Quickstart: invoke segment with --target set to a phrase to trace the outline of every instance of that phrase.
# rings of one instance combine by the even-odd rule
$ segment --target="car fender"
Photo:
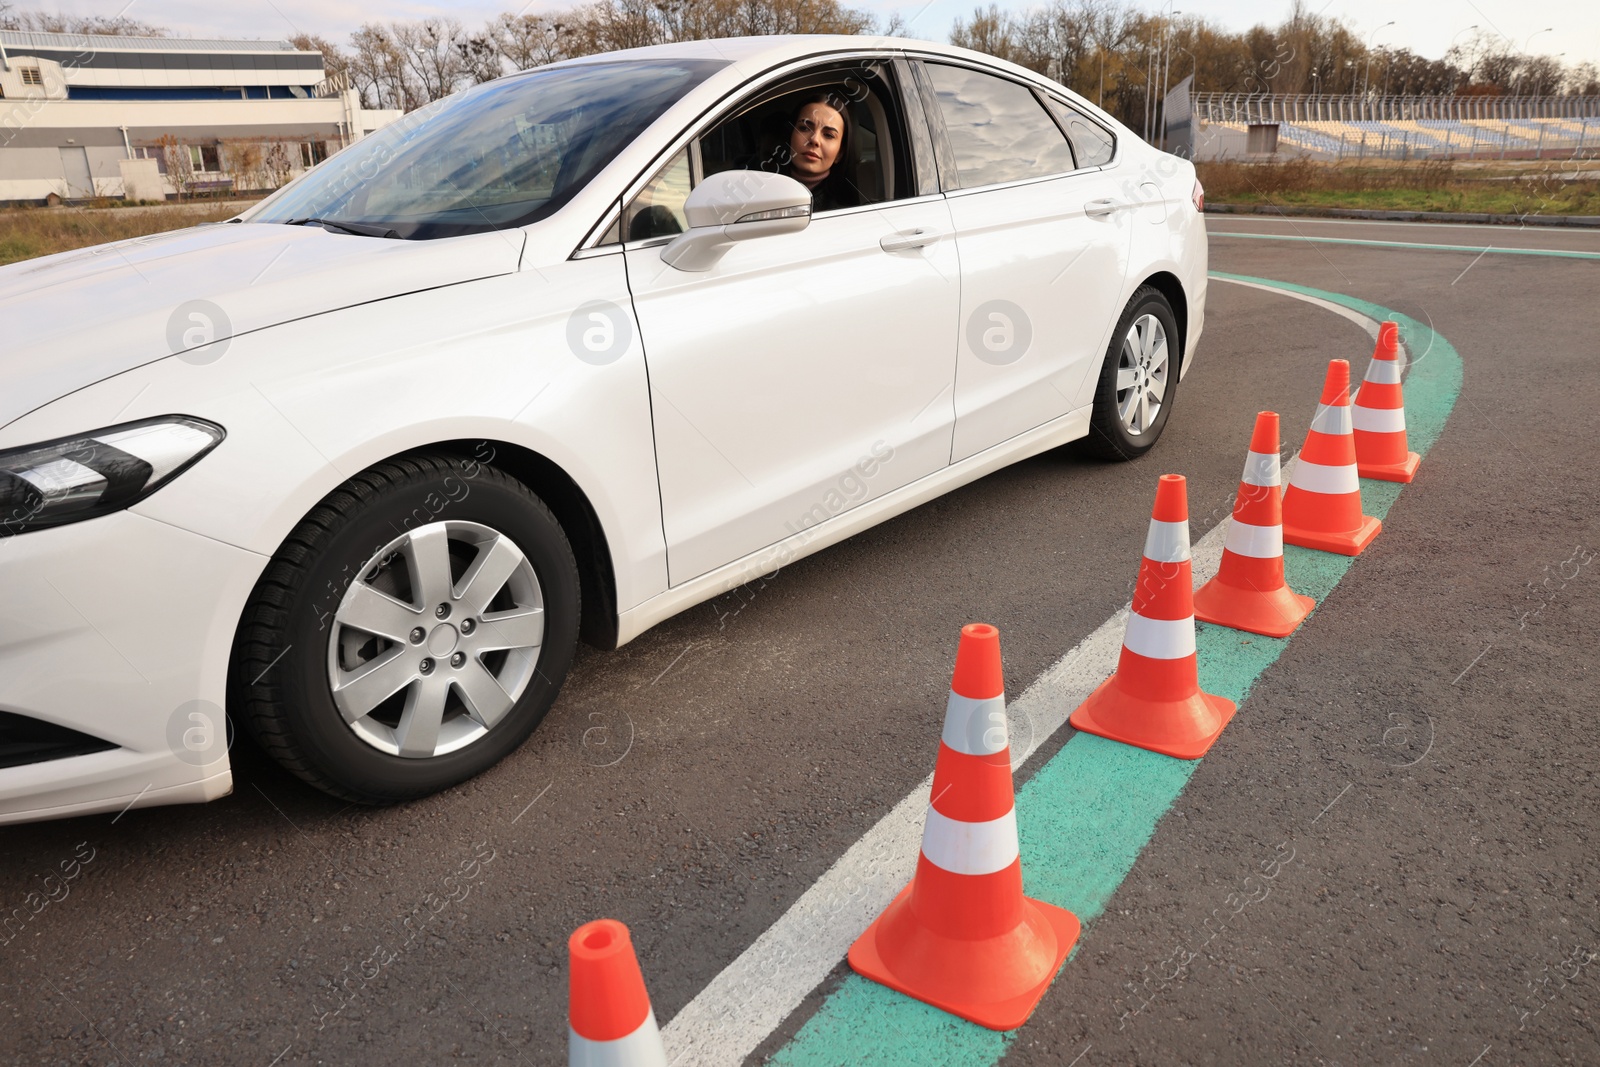
[[[619,608],[629,607],[665,589],[666,573],[645,367],[619,256],[599,256],[381,301],[277,326],[234,339],[204,362],[175,356],[124,373],[45,406],[0,430],[0,448],[28,444],[164,414],[195,415],[223,426],[228,436],[211,454],[132,509],[139,514],[269,557],[318,501],[355,474],[388,458],[445,441],[503,441],[539,454],[564,471],[588,498],[611,549]]]

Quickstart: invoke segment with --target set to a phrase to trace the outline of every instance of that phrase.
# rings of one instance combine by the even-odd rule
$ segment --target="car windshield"
[[[418,109],[342,151],[261,204],[241,220],[252,223],[324,222],[342,232],[416,239],[434,239],[528,224],[553,214],[671,105],[725,63],[711,60],[592,62],[541,69],[491,82]]]

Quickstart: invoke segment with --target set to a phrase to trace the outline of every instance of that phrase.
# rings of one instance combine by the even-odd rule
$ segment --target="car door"
[[[681,195],[708,164],[726,170],[726,128],[712,125],[667,164],[624,213],[625,260],[649,374],[669,575],[674,586],[820,524],[948,465],[954,423],[953,390],[960,279],[949,211],[915,162],[904,102],[889,64],[839,71],[858,95],[849,106],[862,109],[857,147],[871,151],[851,164],[863,182],[880,182],[873,202],[815,214],[803,232],[738,242],[709,270],[689,273],[663,263],[661,244],[682,226]],[[833,75],[824,70],[799,79],[812,85]],[[921,119],[920,101],[913,95],[913,115]]]
[[[947,193],[961,264],[962,282],[952,463],[1089,405],[1109,334],[1118,316],[1128,263],[1131,228],[1127,199],[1109,174],[1077,165],[1067,138],[1035,90],[1019,81],[970,66],[929,60],[921,66],[927,109],[943,126],[942,150],[948,154],[956,188]]]

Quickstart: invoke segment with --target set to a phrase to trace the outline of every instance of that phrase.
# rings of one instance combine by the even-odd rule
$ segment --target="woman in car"
[[[792,118],[788,145],[790,158],[783,172],[810,188],[813,196],[813,213],[860,205],[862,196],[848,176],[850,122],[843,102],[835,93],[823,92],[808,97],[800,104]]]

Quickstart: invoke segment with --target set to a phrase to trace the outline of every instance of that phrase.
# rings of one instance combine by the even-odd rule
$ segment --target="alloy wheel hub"
[[[362,741],[392,756],[426,759],[459,750],[481,739],[512,709],[533,680],[544,634],[542,590],[530,561],[509,538],[480,523],[449,521],[424,525],[391,542],[370,558],[346,591],[329,629],[328,674],[333,700],[347,726]]]

